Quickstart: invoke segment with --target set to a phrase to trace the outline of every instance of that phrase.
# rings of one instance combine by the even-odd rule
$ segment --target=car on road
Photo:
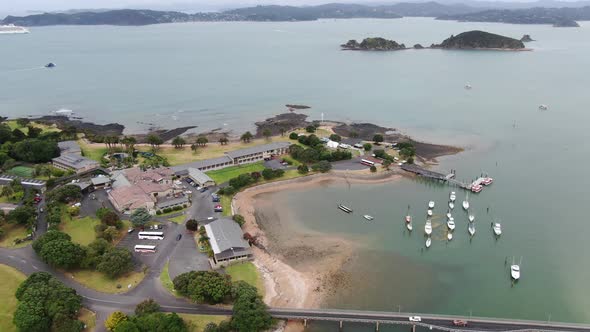
[[[213,194],[211,195],[212,199],[212,202],[220,202],[220,198],[217,194]]]
[[[463,327],[467,326],[467,324],[468,322],[464,320],[454,320],[453,323],[454,326]]]
[[[200,189],[201,194],[202,193],[208,190],[208,187],[204,187]]]
[[[409,321],[414,322],[421,322],[421,317],[419,316],[410,316],[409,319]]]
[[[129,228],[127,232],[129,234],[133,232],[134,232],[134,228]]]
[[[214,212],[223,212],[223,209],[221,205],[216,205],[214,208]]]
[[[177,242],[178,241],[182,238],[182,234],[178,234],[176,238]]]

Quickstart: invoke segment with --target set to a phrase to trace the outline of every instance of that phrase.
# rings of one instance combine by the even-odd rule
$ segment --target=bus
[[[134,250],[135,252],[146,253],[155,253],[156,251],[156,246],[154,245],[135,245]]]
[[[375,163],[369,160],[363,159],[361,159],[360,163],[367,166],[374,166],[375,164]]]
[[[138,238],[141,239],[159,240],[163,240],[164,238],[163,232],[139,232],[138,234]]]

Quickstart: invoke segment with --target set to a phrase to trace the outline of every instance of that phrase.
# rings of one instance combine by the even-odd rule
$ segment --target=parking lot
[[[118,247],[126,248],[132,252],[135,258],[136,258],[142,263],[150,267],[155,265],[157,259],[162,255],[166,256],[166,253],[173,249],[176,244],[176,238],[179,233],[183,233],[184,226],[173,223],[162,223],[162,229],[157,229],[153,230],[147,229],[144,231],[164,232],[164,240],[159,240],[139,239],[138,236],[139,230],[135,230],[131,233],[129,233],[118,243]],[[156,253],[138,253],[134,252],[135,245],[153,245],[157,246]]]

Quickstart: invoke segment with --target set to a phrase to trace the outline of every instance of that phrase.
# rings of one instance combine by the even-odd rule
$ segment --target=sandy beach
[[[232,203],[233,212],[244,216],[246,221],[243,230],[257,238],[257,246],[253,247],[254,263],[260,271],[264,281],[266,291],[264,300],[268,305],[276,307],[307,308],[318,308],[326,296],[336,288],[346,284],[346,277],[342,272],[342,266],[351,259],[356,245],[344,237],[322,235],[307,231],[289,229],[288,225],[282,224],[275,212],[277,208],[266,201],[263,196],[282,191],[329,185],[338,182],[360,184],[383,183],[399,180],[402,176],[394,172],[384,172],[376,174],[334,172],[326,174],[316,174],[305,177],[253,187],[237,194]]]

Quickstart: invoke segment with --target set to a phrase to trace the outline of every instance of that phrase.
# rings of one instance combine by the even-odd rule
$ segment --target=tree
[[[293,132],[291,134],[290,132],[289,139],[293,140],[297,140],[299,136],[297,133]]]
[[[272,318],[268,312],[268,308],[263,302],[261,298],[257,293],[256,288],[243,282],[238,282],[233,292],[235,299],[233,307],[233,313],[231,323],[231,325],[235,331],[263,331],[269,329],[272,325]]]
[[[323,161],[323,160],[317,163],[312,165],[312,170],[322,172],[320,173],[325,173],[331,170],[332,169],[332,165],[327,161]]]
[[[283,126],[279,126],[280,135],[283,136],[285,135],[287,129]]]
[[[183,147],[186,143],[185,139],[179,136],[178,136],[173,139],[172,143],[174,146],[174,147],[178,149],[183,148]]]
[[[367,143],[363,144],[363,147],[365,151],[370,151],[372,148],[372,144],[370,143]]]
[[[30,138],[37,138],[41,135],[42,131],[42,129],[37,127],[32,126],[28,126],[28,132],[27,136]]]
[[[377,146],[378,145],[384,140],[383,135],[379,134],[375,134],[373,138],[373,140]]]
[[[370,171],[373,173],[377,171],[377,168],[373,165],[371,166],[370,167]]]
[[[262,133],[262,134],[268,141],[272,135],[272,133],[270,129],[269,128],[265,128]]]
[[[219,139],[219,143],[222,145],[227,145],[229,141],[227,137],[222,137]]]
[[[123,320],[125,321],[121,321],[116,327],[114,331],[115,332],[141,332],[135,323],[132,322],[127,320]]]
[[[151,220],[151,216],[147,210],[147,209],[143,208],[139,208],[135,210],[134,210],[130,217],[130,219],[134,227],[140,227],[144,226]]]
[[[193,219],[190,219],[186,222],[186,226],[187,230],[193,231],[197,231],[199,226],[197,220]]]
[[[407,163],[410,164],[414,164],[414,159],[415,158],[411,157],[407,159]]]
[[[310,133],[314,133],[316,131],[316,127],[312,125],[310,125],[305,128],[306,132]]]
[[[121,141],[122,144],[125,145],[125,148],[128,154],[132,155],[135,149],[135,145],[137,142],[137,140],[132,136],[125,136]]]
[[[389,170],[390,167],[392,163],[390,160],[384,160],[382,164],[383,168],[386,168],[384,169]]]
[[[119,215],[115,212],[111,210],[107,210],[100,218],[103,223],[109,226],[113,226],[117,227],[120,223],[120,219]]]
[[[19,125],[17,126],[23,127],[27,126],[30,122],[30,120],[26,118],[18,118],[17,117],[16,122]]]
[[[102,230],[99,237],[109,242],[111,242],[115,240],[119,234],[119,231],[113,226],[107,226],[106,229]]]
[[[241,140],[245,143],[249,143],[253,137],[253,135],[249,132],[251,131],[247,131],[241,136]]]
[[[12,132],[12,136],[15,141],[20,141],[26,138],[26,136],[24,133],[24,132],[17,128],[14,128]]]
[[[109,316],[105,322],[105,327],[110,331],[115,331],[116,327],[122,322],[127,320],[129,318],[123,312],[119,311],[115,311]]]
[[[97,270],[105,274],[111,278],[114,278],[128,272],[133,266],[132,261],[132,256],[128,249],[122,248],[112,248],[102,256],[101,261],[97,266]]]
[[[42,163],[51,161],[51,159],[60,156],[60,151],[56,141],[49,140],[35,139],[29,138],[31,139],[25,139],[14,144],[10,152],[10,156],[16,160],[34,163]]]
[[[204,147],[209,142],[207,138],[208,137],[203,136],[199,136],[196,141],[197,144]]]
[[[33,207],[26,205],[22,205],[9,212],[7,218],[9,222],[17,223],[17,224],[30,226],[34,224],[37,216],[35,209]]]
[[[342,139],[342,137],[336,134],[331,134],[329,137],[329,139],[333,141],[340,142]]]
[[[56,240],[61,240],[70,241],[71,239],[70,235],[67,234],[59,231],[53,230],[49,230],[48,232],[42,235],[33,242],[32,246],[34,250],[37,254],[40,254],[40,252],[44,245],[49,242]]]
[[[241,215],[240,214],[236,214],[232,216],[232,219],[241,227],[243,226],[245,222],[245,218]]]
[[[222,302],[231,292],[231,284],[230,277],[226,275],[222,275],[217,272],[211,271],[192,271],[177,276],[173,281],[174,287],[180,294],[188,297],[195,302],[214,304]]]
[[[307,174],[309,171],[309,169],[307,165],[303,164],[302,164],[297,167],[297,169],[299,174]]]
[[[191,150],[194,152],[196,152],[198,148],[198,145],[196,144],[191,144]]]
[[[51,191],[46,194],[47,202],[50,203],[55,202],[68,203],[75,200],[82,198],[82,193],[80,187],[73,185],[68,184],[61,187],[55,189]]]
[[[54,267],[68,269],[78,267],[84,256],[84,251],[80,245],[69,240],[53,240],[55,241],[50,241],[44,244],[39,253],[40,257],[48,264]]]
[[[160,311],[160,305],[154,300],[150,298],[141,302],[136,306],[135,310],[135,314],[137,315],[141,315],[154,313]]]
[[[154,134],[151,134],[147,136],[147,142],[151,145],[152,149],[152,151],[156,151],[159,146],[163,143],[163,140],[158,136]]]

